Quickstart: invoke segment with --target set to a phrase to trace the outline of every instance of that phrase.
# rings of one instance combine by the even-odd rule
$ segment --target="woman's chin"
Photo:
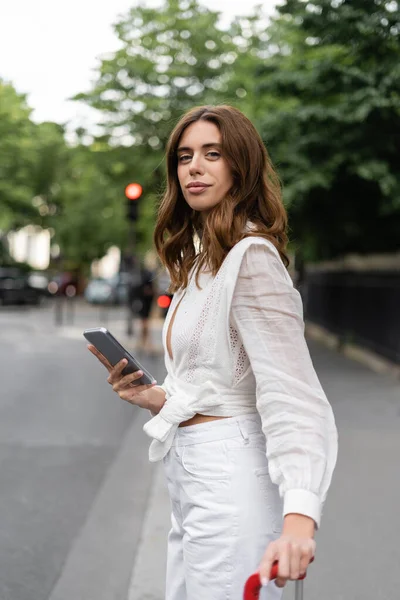
[[[211,204],[211,205],[203,203],[197,202],[199,203],[194,202],[190,202],[189,204],[191,208],[197,212],[205,213],[206,214],[210,212],[217,204]]]
[[[192,202],[191,201],[190,206],[194,211],[199,212],[205,212],[209,210],[209,207],[199,204],[201,203],[197,204]]]

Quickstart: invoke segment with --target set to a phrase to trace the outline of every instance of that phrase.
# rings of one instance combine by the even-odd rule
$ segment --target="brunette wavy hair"
[[[159,206],[154,235],[154,243],[161,261],[168,271],[171,279],[170,291],[174,293],[179,289],[187,287],[189,274],[197,259],[197,276],[203,266],[207,266],[215,276],[226,256],[233,246],[244,237],[253,236],[264,237],[275,245],[286,267],[290,264],[286,253],[287,237],[287,216],[282,200],[280,182],[261,138],[251,121],[239,110],[229,105],[195,107],[184,114],[171,133],[166,149],[167,171],[167,186]],[[231,169],[233,184],[225,198],[210,210],[203,224],[200,211],[193,210],[185,201],[179,182],[177,172],[178,162],[177,149],[183,133],[188,126],[200,120],[212,122],[217,126],[221,134],[222,154]],[[248,220],[253,223],[252,231],[245,231]],[[196,234],[201,241],[197,251],[195,242]]]

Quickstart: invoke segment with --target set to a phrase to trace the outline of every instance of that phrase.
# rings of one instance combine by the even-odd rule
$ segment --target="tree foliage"
[[[388,251],[397,250],[400,227],[400,43],[400,23],[397,3],[380,0],[315,0],[311,1],[287,0],[279,10],[279,16],[270,27],[270,47],[273,55],[258,71],[258,91],[274,108],[260,118],[260,126],[280,170],[285,186],[285,196],[290,206],[291,221],[295,236],[307,249],[309,257],[326,258],[349,252]]]
[[[63,127],[55,123],[46,122],[38,124],[33,122],[30,117],[31,109],[27,106],[25,96],[17,94],[12,85],[0,82],[0,233],[18,229],[28,224],[34,224],[50,230],[53,236],[52,240],[60,246],[62,258],[66,260],[71,268],[85,270],[94,258],[101,257],[112,244],[123,245],[126,238],[127,227],[124,214],[123,193],[116,185],[112,172],[119,160],[110,161],[110,149],[105,153],[98,147],[89,147],[80,143],[73,147],[66,144]]]
[[[84,267],[114,244],[124,249],[128,236],[124,187],[135,180],[143,185],[144,193],[140,201],[139,241],[142,251],[150,246],[157,202],[165,184],[164,157],[166,140],[178,119],[187,109],[200,104],[228,103],[241,109],[256,123],[283,181],[285,201],[289,209],[292,237],[309,258],[330,258],[349,252],[397,251],[400,226],[400,24],[398,3],[392,0],[286,0],[269,25],[260,6],[250,16],[236,18],[227,29],[220,29],[218,12],[206,9],[195,0],[167,0],[156,10],[137,5],[114,26],[121,48],[101,59],[92,88],[75,97],[98,110],[99,119],[97,133],[77,131],[77,144],[66,144],[63,127],[54,123],[33,124],[25,98],[10,85],[0,81],[0,230],[6,231],[32,222],[52,229],[63,255],[72,265]]]
[[[102,124],[105,132],[113,137],[114,143],[119,141],[123,145],[138,147],[143,151],[163,150],[171,129],[182,113],[195,105],[212,103],[224,99],[235,56],[235,45],[229,35],[217,28],[218,13],[207,9],[195,1],[168,0],[157,10],[140,6],[132,8],[127,17],[115,25],[115,31],[121,43],[121,50],[102,60],[94,87],[89,93],[77,95],[76,99],[85,101],[102,112]]]
[[[243,61],[241,71],[246,72],[245,56],[251,48],[251,37],[256,29],[257,15],[244,23],[238,20],[231,31],[220,30],[218,23],[219,13],[207,9],[194,0],[167,0],[158,10],[140,6],[132,8],[126,17],[114,26],[121,45],[120,50],[102,59],[98,71],[98,76],[91,91],[75,96],[76,100],[84,101],[100,112],[99,125],[103,131],[93,143],[93,147],[102,149],[109,162],[108,173],[122,193],[123,187],[132,181],[140,182],[145,192],[140,200],[139,242],[142,249],[150,247],[155,216],[155,207],[165,184],[164,154],[166,142],[175,124],[184,112],[196,105],[228,102],[239,106],[247,94],[242,77],[237,74],[236,66],[239,56]],[[252,81],[246,78],[247,86]]]
[[[25,213],[27,218],[35,218],[35,212],[30,202],[32,195],[32,184],[31,179],[34,160],[34,146],[32,142],[32,135],[33,125],[30,119],[31,110],[27,107],[25,96],[18,94],[11,84],[3,83],[0,79],[0,228],[10,229]]]

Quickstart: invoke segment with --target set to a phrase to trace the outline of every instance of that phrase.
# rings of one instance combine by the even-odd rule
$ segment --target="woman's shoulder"
[[[246,278],[251,276],[264,277],[268,277],[273,276],[287,281],[291,280],[289,275],[278,250],[272,241],[264,237],[255,235],[251,235],[243,238],[233,246],[226,258],[226,267],[229,274],[230,278],[235,279],[240,275]]]
[[[252,234],[254,235],[247,235],[235,244],[230,251],[228,255],[230,255],[234,258],[238,258],[242,257],[246,254],[257,253],[257,249],[262,251],[263,249],[267,251],[266,254],[272,254],[278,257],[280,256],[278,251],[276,247],[273,242],[268,239],[264,237]]]

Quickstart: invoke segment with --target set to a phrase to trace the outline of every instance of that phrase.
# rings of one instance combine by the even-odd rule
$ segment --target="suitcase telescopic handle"
[[[259,574],[258,572],[251,575],[247,580],[245,585],[244,592],[243,600],[258,600],[261,587],[261,583]],[[303,587],[302,583],[306,576],[306,573],[296,581],[296,593],[295,600],[303,600]],[[276,579],[278,572],[278,561],[274,561],[270,574],[270,580]],[[314,561],[314,557],[310,561],[310,563]]]

